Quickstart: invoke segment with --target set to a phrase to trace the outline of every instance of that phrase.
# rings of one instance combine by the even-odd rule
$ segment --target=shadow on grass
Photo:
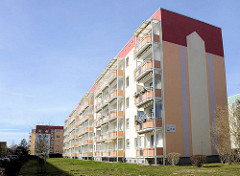
[[[220,168],[222,166],[220,165],[206,165],[208,166],[203,166],[203,168]]]
[[[62,170],[47,162],[46,165],[46,172],[41,172],[41,169],[40,164],[39,164],[37,159],[31,159],[33,160],[29,160],[26,164],[24,164],[20,171],[19,176],[31,176],[35,175],[44,176],[72,176],[72,174],[70,174]]]

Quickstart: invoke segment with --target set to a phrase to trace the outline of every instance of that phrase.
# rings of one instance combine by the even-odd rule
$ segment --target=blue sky
[[[240,12],[238,8],[240,7],[240,1],[236,0],[203,0],[199,1],[185,0],[138,0],[132,1],[128,0],[116,1],[111,0],[93,1],[70,0],[66,1],[60,0],[37,0],[33,1],[25,0],[0,0],[0,141],[7,141],[9,146],[14,143],[18,144],[23,137],[28,138],[28,134],[33,127],[37,124],[63,125],[64,121],[75,107],[81,98],[92,86],[95,80],[111,59],[116,55],[132,36],[134,31],[143,21],[147,19],[160,7],[186,15],[214,25],[222,28],[226,63],[227,86],[228,96],[240,93],[240,58],[240,31]]]

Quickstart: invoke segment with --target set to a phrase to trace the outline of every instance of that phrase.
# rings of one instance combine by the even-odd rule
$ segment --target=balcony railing
[[[79,136],[89,132],[93,132],[93,127],[82,127],[79,132],[78,135]]]
[[[150,44],[151,44],[152,40],[152,34],[148,34],[139,39],[138,40],[136,43],[135,48],[135,53],[138,53],[142,51]],[[155,42],[159,42],[160,41],[159,39],[159,35],[157,35],[155,34],[153,38],[153,39]]]
[[[100,85],[96,88],[95,93],[95,95],[96,97],[102,93],[101,86]]]
[[[119,97],[123,97],[123,90],[115,90],[117,89],[113,90],[112,91],[109,96],[109,102],[110,102],[119,96]]]
[[[149,158],[147,157],[151,158],[155,156],[155,148],[143,148],[141,149],[137,149],[136,152],[136,156],[139,157],[145,157]],[[163,155],[163,148],[159,147],[157,149],[156,147],[157,156],[159,156]]]
[[[109,100],[109,96],[105,96],[107,97],[104,97],[102,105],[102,108],[106,106],[107,105]]]
[[[110,113],[110,119],[108,120],[112,120],[117,118],[118,117],[123,117],[123,111],[111,110]]]
[[[146,59],[143,63],[136,68],[135,73],[135,79],[138,81],[142,80],[142,78],[146,78],[148,76],[146,75],[150,75],[148,73],[152,72],[153,68],[153,59]],[[160,68],[160,61],[155,60],[154,63],[154,67],[156,68]]]
[[[113,70],[110,72],[109,79],[109,85],[112,81],[113,83],[113,79],[114,80],[118,77],[116,76],[122,77],[123,75],[123,70]]]
[[[102,104],[100,101],[96,106],[95,111],[97,112],[101,110]]]
[[[109,132],[109,139],[116,139],[117,137],[122,138],[123,136],[123,131],[113,131]]]
[[[83,140],[82,145],[92,144],[93,141],[91,140]]]
[[[103,92],[105,88],[106,89],[108,86],[108,79],[104,79],[106,80],[102,83],[101,88],[101,89]]]
[[[91,152],[85,151],[87,152],[83,152],[83,157],[92,157],[93,155],[93,153]]]
[[[110,149],[106,150],[98,150],[95,152],[95,156],[98,157],[118,157],[116,156],[121,157],[123,156],[123,151],[121,148],[120,150],[114,149]]]
[[[154,129],[154,119],[146,119],[145,121],[137,123],[136,126],[136,131],[139,133],[143,133],[151,131]],[[157,118],[156,121],[156,127],[162,127],[162,120],[161,118]]]
[[[145,104],[152,100],[154,95],[153,93],[154,93],[152,88],[147,88],[135,94],[135,103],[137,107],[140,107]],[[161,97],[161,89],[155,89],[155,93],[156,97]]]

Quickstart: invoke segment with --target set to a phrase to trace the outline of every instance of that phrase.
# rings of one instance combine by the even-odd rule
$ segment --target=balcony
[[[101,110],[102,104],[100,101],[96,106],[95,111],[98,112]]]
[[[97,119],[99,120],[95,121],[94,125],[95,123],[95,127],[99,127],[101,124],[101,119]]]
[[[140,37],[136,43],[135,48],[135,52],[136,56],[140,55],[143,51],[151,45],[152,41],[152,34],[147,34],[141,38]],[[159,37],[159,35],[154,35],[153,40],[156,42],[160,42]]]
[[[102,93],[101,86],[98,86],[95,91],[95,96],[97,97]]]
[[[93,119],[93,114],[89,114],[84,117],[84,121],[91,119]]]
[[[109,96],[107,96],[103,98],[102,108],[103,108],[108,105]]]
[[[101,140],[101,136],[96,136],[95,138],[95,142],[100,142]]]
[[[95,156],[98,156],[103,157],[101,156],[106,157],[123,157],[123,150],[111,149],[107,149],[109,150],[105,150],[101,152],[99,151],[95,152]]]
[[[92,157],[92,155],[93,157],[92,152],[83,152],[83,157]]]
[[[110,84],[118,77],[116,76],[122,77],[123,75],[123,70],[112,70],[110,73],[109,80],[109,84]]]
[[[141,91],[135,94],[135,103],[138,108],[140,108],[147,104],[151,101],[152,101],[154,97],[154,93],[153,91],[154,89],[150,88],[146,88]],[[161,89],[155,89],[155,91],[156,98],[160,98],[161,96]]]
[[[91,140],[83,140],[82,145],[85,145],[92,144],[93,141]]]
[[[109,114],[107,112],[107,115],[103,116],[101,120],[101,125],[107,123],[109,119]]]
[[[101,87],[102,93],[108,86],[108,79],[107,79],[102,83]]]
[[[89,132],[93,132],[93,127],[83,127],[82,130],[77,134],[80,136],[84,134]]]
[[[95,152],[95,157],[101,157],[102,156],[102,152]]]
[[[113,132],[109,132],[109,139],[112,140],[118,138],[116,137],[121,138],[123,137],[123,131],[111,131]]]
[[[109,96],[109,102],[113,101],[115,99],[119,96],[119,97],[123,97],[123,90],[115,90],[117,89],[113,90],[112,91]]]
[[[136,156],[138,157],[142,157],[151,158],[155,156],[155,148],[144,148],[142,149],[137,149],[136,152]],[[156,147],[157,156],[162,156],[163,154],[163,148],[158,147],[157,149]]]
[[[141,80],[144,80],[153,74],[149,74],[153,71],[153,59],[147,59],[140,65],[139,65],[135,71],[135,77],[136,81],[141,82]],[[155,60],[154,63],[154,68],[159,68],[160,70],[160,61]]]
[[[154,128],[154,119],[147,119],[141,123],[140,121],[137,125],[136,123],[136,132],[141,134],[144,133],[152,131]],[[158,127],[162,127],[162,120],[161,118],[157,118],[156,121],[156,125],[157,129]]]
[[[110,116],[109,121],[116,119],[118,117],[123,117],[123,111],[111,110],[110,112]]]

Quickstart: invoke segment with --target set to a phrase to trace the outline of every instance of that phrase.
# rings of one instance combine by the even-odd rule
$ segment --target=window
[[[45,130],[45,133],[48,133],[49,131],[50,130]]]
[[[153,88],[153,84],[152,81],[149,85],[150,88]]]
[[[141,147],[141,137],[137,137],[139,138],[135,138],[135,146],[136,148]]]
[[[135,138],[135,148],[138,148],[138,138]]]
[[[129,148],[130,146],[130,140],[128,138],[126,141],[126,148]]]
[[[137,116],[135,114],[134,119],[134,125],[135,127],[137,122],[136,119],[137,121]]]
[[[39,128],[38,132],[41,133],[41,130]]]
[[[56,130],[57,133],[60,133],[60,130]]]
[[[56,141],[57,144],[61,143],[59,142],[61,141]]]
[[[57,134],[56,138],[60,138],[59,134],[58,136]]]
[[[151,135],[151,139],[150,144],[152,148],[154,145],[154,135]]]
[[[129,119],[126,119],[126,128],[129,129]]]
[[[126,100],[126,108],[130,107],[129,106],[129,96]]]
[[[56,144],[56,148],[59,148],[58,144],[57,146]]]
[[[126,80],[126,87],[129,87],[129,77],[127,77]]]
[[[126,60],[126,67],[130,66],[129,65],[129,57],[127,57]]]

